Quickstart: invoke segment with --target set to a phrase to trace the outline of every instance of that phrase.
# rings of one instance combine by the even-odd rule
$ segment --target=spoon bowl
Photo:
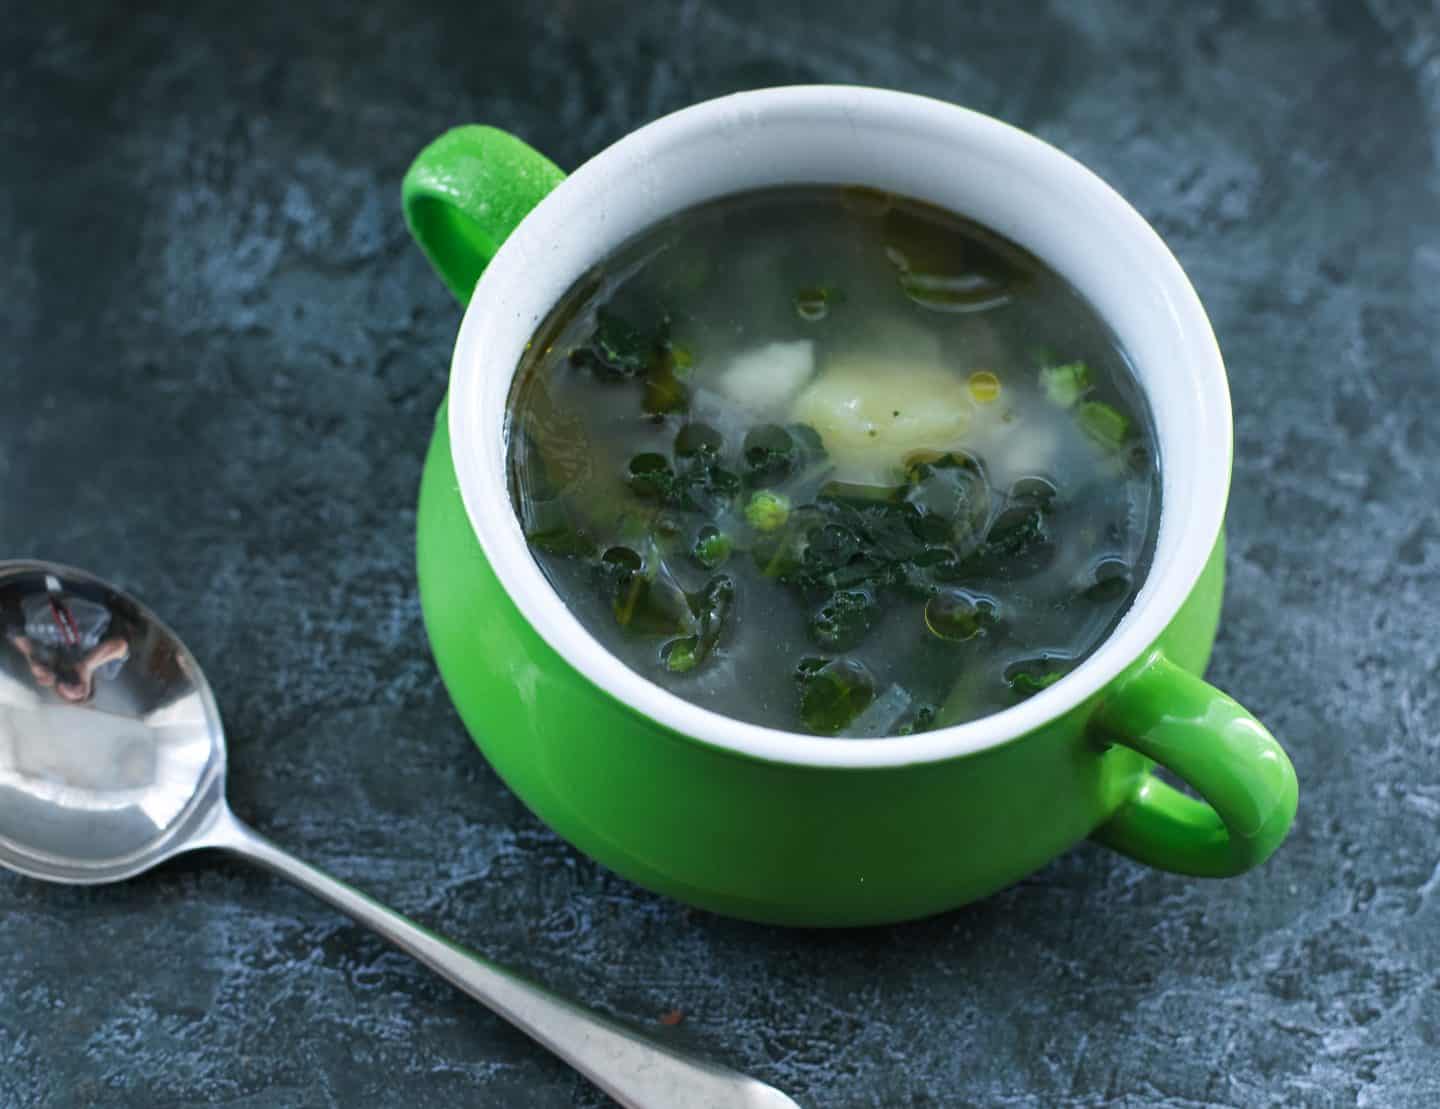
[[[176,854],[223,809],[226,752],[219,711],[202,671],[180,640],[147,608],[83,571],[36,562],[11,562],[0,575],[0,729],[0,864],[31,877],[72,884],[100,884],[132,877]],[[107,661],[94,663],[104,644]]]
[[[600,1016],[440,937],[289,854],[235,818],[225,798],[226,747],[220,713],[199,665],[177,636],[141,603],[89,573],[42,561],[0,561],[0,865],[30,877],[68,884],[102,884],[133,877],[183,852],[210,847],[228,852],[278,873],[370,928],[566,1060],[623,1106],[646,1109],[799,1109],[785,1094],[733,1070],[684,1055],[616,1021]]]

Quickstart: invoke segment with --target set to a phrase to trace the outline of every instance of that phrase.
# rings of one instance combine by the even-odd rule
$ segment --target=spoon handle
[[[795,1102],[771,1087],[727,1068],[691,1058],[548,991],[422,927],[278,847],[222,808],[201,843],[242,857],[284,877],[364,925],[554,1052],[628,1109],[799,1109]]]

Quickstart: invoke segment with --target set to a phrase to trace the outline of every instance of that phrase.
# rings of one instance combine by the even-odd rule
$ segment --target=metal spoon
[[[800,1109],[790,1098],[762,1083],[720,1066],[692,1059],[558,996],[438,936],[283,851],[234,817],[225,799],[226,752],[221,721],[211,690],[193,657],[174,634],[138,602],[90,575],[45,562],[0,562],[0,864],[31,877],[62,883],[101,884],[131,878],[183,852],[212,847],[246,859],[282,875],[379,934],[564,1059],[620,1103],[632,1109]]]

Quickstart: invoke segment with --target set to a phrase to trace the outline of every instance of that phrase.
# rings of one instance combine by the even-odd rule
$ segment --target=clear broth
[[[524,356],[510,397],[509,476],[512,500],[540,569],[591,635],[633,669],[687,700],[728,716],[784,730],[865,738],[950,725],[1001,710],[1061,679],[1104,641],[1129,606],[1150,564],[1159,517],[1158,455],[1148,408],[1117,338],[1077,292],[1030,253],[971,221],[917,201],[862,188],[793,186],[729,196],[668,218],[630,241],[572,286],[543,322]]]

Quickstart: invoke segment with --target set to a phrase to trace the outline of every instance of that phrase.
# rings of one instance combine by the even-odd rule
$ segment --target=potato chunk
[[[905,362],[880,353],[839,356],[797,397],[791,418],[812,426],[822,439],[841,480],[891,485],[900,478],[905,458],[917,450],[946,450],[962,445],[974,417],[974,405],[964,378],[934,362]]]

